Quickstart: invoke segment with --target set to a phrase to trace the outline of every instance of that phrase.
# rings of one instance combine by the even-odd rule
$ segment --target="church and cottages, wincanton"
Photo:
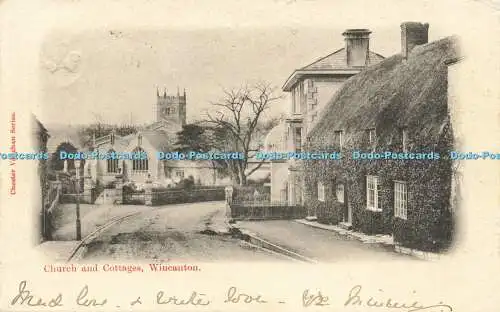
[[[456,174],[453,162],[443,156],[456,147],[457,140],[453,132],[453,115],[450,108],[453,96],[449,94],[448,67],[456,62],[458,55],[456,37],[448,37],[428,43],[428,24],[406,22],[401,25],[401,52],[366,68],[345,82],[327,103],[317,121],[307,135],[305,148],[312,151],[323,150],[340,150],[345,156],[339,161],[304,161],[304,201],[310,216],[324,223],[337,224],[348,229],[370,234],[390,234],[397,245],[427,251],[442,251],[450,247],[453,233],[453,220],[456,203],[454,182]],[[350,156],[353,151],[372,152],[434,152],[442,155],[440,160],[353,160]]]

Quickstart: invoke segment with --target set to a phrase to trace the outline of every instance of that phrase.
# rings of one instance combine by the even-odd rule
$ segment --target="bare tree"
[[[227,160],[227,165],[233,177],[233,181],[240,185],[245,185],[248,177],[262,166],[263,161],[246,173],[249,162],[249,158],[260,148],[255,140],[260,133],[262,124],[261,120],[265,112],[273,102],[282,97],[275,95],[276,88],[265,82],[260,82],[249,87],[248,85],[237,89],[223,90],[224,95],[222,99],[216,102],[211,103],[216,110],[216,113],[207,113],[207,118],[206,122],[215,128],[223,131],[225,139],[223,148],[227,151],[238,152],[243,155],[243,159],[237,160]]]

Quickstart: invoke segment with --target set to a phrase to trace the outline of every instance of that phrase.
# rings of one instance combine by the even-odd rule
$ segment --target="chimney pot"
[[[420,45],[428,43],[428,33],[429,25],[428,23],[412,22],[405,22],[401,24],[401,32],[402,54],[405,59],[408,58],[409,53],[418,45]]]
[[[368,65],[369,61],[369,37],[372,32],[368,29],[348,29],[342,33],[345,38],[346,43],[347,63],[348,66],[364,66]]]

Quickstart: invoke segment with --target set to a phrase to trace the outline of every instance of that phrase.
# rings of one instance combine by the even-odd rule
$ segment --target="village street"
[[[377,244],[364,243],[355,239],[344,236],[334,232],[316,228],[290,220],[270,220],[268,221],[243,221],[236,223],[239,229],[246,230],[263,239],[285,249],[315,261],[320,262],[348,262],[377,261],[406,260],[416,260],[409,256],[394,252]]]
[[[225,204],[220,202],[191,203],[151,207],[140,205],[81,205],[83,237],[114,218],[126,216],[136,212],[141,212],[130,218],[118,222],[108,228],[89,244],[82,261],[155,259],[161,261],[219,261],[290,261],[288,257],[261,249],[227,233],[228,225],[225,221]],[[355,261],[363,261],[368,259],[387,260],[410,257],[395,253],[378,246],[367,244],[347,238],[332,232],[315,228],[289,220],[268,221],[242,221],[235,224],[237,228],[251,233],[262,239],[315,261],[322,262]],[[64,226],[55,232],[55,240],[74,240],[75,231],[74,220],[74,204],[66,204],[62,207],[67,214]]]
[[[144,212],[134,217],[115,224],[104,232],[89,245],[83,261],[114,260],[130,260],[153,259],[161,261],[207,261],[282,261],[287,259],[279,255],[260,250],[240,240],[227,235],[213,235],[213,231],[224,230],[223,225],[225,207],[223,202],[205,202],[153,207],[139,206]]]

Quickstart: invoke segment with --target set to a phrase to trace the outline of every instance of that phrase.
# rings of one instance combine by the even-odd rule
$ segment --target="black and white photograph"
[[[88,0],[0,0],[0,204],[0,311],[52,310],[149,311],[161,310],[240,311],[395,311],[408,312],[495,311],[497,304],[500,247],[500,174],[500,87],[499,5],[490,0],[374,0],[211,0],[102,0],[98,4]]]
[[[454,215],[459,203],[456,187],[460,171],[450,153],[457,150],[453,111],[455,70],[464,57],[459,50],[459,34],[437,32],[426,21],[402,21],[389,27],[368,27],[369,23],[353,28],[322,30],[279,27],[260,30],[217,29],[198,31],[110,28],[81,33],[59,32],[51,34],[43,43],[40,61],[43,89],[43,116],[36,120],[41,148],[50,156],[41,167],[41,246],[59,258],[88,260],[107,259],[137,259],[225,261],[274,261],[337,262],[370,259],[436,259],[453,248]]]

